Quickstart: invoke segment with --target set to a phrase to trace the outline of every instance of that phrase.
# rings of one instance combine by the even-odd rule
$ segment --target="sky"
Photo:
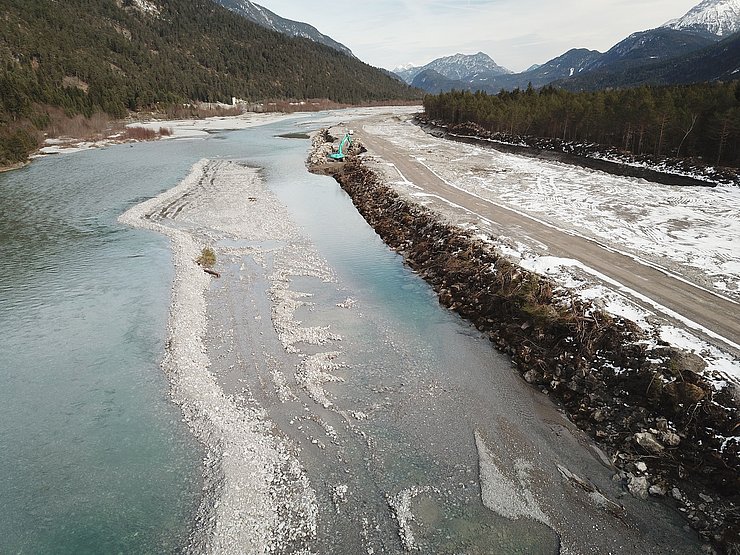
[[[634,32],[658,27],[670,19],[680,18],[700,0],[363,0],[256,0],[259,4],[285,18],[306,22],[350,48],[358,58],[374,66],[390,69],[409,63],[420,66],[440,57],[458,53],[473,54],[481,51],[491,56],[498,64],[518,72],[556,57],[573,48],[588,48],[604,52]]]

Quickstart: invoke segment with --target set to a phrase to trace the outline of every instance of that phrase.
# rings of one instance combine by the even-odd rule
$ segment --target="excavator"
[[[341,142],[338,151],[334,153],[329,154],[329,157],[334,160],[341,161],[345,159],[346,153],[345,148],[351,147],[352,141],[351,132],[347,132]]]

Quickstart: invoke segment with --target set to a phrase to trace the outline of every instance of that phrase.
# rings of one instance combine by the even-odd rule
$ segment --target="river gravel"
[[[195,262],[204,247],[221,238],[293,239],[295,231],[279,204],[265,189],[257,170],[234,163],[203,161],[194,164],[190,175],[176,187],[132,208],[119,218],[122,223],[159,232],[171,239],[175,272],[166,354],[162,367],[170,378],[172,399],[182,407],[183,414],[194,435],[206,446],[207,454],[204,463],[206,490],[190,544],[190,551],[200,553],[275,553],[288,544],[316,536],[317,508],[315,495],[298,460],[295,447],[272,433],[273,427],[259,408],[242,406],[236,398],[226,395],[209,369],[210,363],[203,342],[207,326],[205,293],[212,279]],[[244,213],[257,202],[261,203],[260,218],[244,218]]]

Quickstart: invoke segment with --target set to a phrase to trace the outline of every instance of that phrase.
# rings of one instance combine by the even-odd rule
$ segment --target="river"
[[[206,340],[213,372],[224,392],[263,412],[275,435],[295,450],[317,500],[317,532],[302,545],[284,546],[286,552],[309,546],[315,553],[391,553],[416,548],[432,553],[518,553],[697,552],[696,542],[667,510],[625,496],[611,479],[613,470],[545,398],[522,382],[506,357],[495,352],[485,337],[439,305],[431,289],[390,252],[331,179],[307,174],[304,165],[308,141],[278,135],[316,130],[324,119],[339,121],[341,114],[296,117],[249,130],[213,133],[206,138],[125,145],[38,160],[26,168],[0,176],[0,256],[0,329],[4,330],[0,350],[0,553],[175,552],[186,548],[202,498],[204,449],[193,437],[169,394],[169,381],[159,367],[165,352],[173,268],[167,238],[117,223],[121,212],[180,183],[198,159],[237,160],[254,168],[332,277],[291,276],[291,289],[312,295],[310,305],[298,306],[295,318],[307,326],[325,326],[338,334],[336,380],[324,386],[330,405],[292,383],[288,399],[274,387],[276,371],[291,381],[302,358],[284,349],[270,325],[270,260],[263,269],[252,258],[234,255],[222,258],[222,276],[207,292],[209,324]],[[225,250],[241,246],[221,237],[217,246]],[[302,355],[322,354],[323,348],[302,347]],[[578,476],[582,483],[566,478],[563,469]],[[271,241],[262,241],[259,248],[272,249]]]

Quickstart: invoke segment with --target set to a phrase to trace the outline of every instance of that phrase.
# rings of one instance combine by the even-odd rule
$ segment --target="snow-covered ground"
[[[261,113],[247,112],[238,116],[226,116],[201,119],[167,120],[154,120],[146,122],[132,122],[126,125],[130,127],[143,127],[157,131],[163,127],[172,130],[172,135],[168,138],[176,139],[204,137],[211,133],[221,131],[246,129],[276,122],[295,116],[291,114],[277,113]]]
[[[720,389],[729,382],[740,384],[740,362],[737,358],[698,338],[693,331],[713,335],[710,331],[693,322],[674,313],[665,307],[657,305],[636,291],[626,288],[617,282],[595,271],[577,260],[538,255],[519,243],[519,249],[512,249],[505,245],[497,245],[498,250],[520,264],[523,268],[549,277],[562,286],[563,291],[575,291],[581,298],[592,302],[610,314],[630,320],[637,324],[643,329],[652,332],[654,339],[659,339],[677,347],[699,355],[707,363],[706,374]],[[664,322],[656,312],[668,313],[684,325],[680,327]],[[645,309],[645,304],[652,305],[656,310]],[[637,304],[634,299],[643,300],[644,304]]]
[[[170,131],[170,135],[159,137],[160,140],[189,139],[205,137],[214,132],[230,130],[240,130],[273,123],[293,116],[288,114],[276,113],[256,113],[248,112],[238,116],[214,117],[201,119],[136,121],[127,123],[127,127],[141,127],[157,131],[164,127]],[[97,141],[83,141],[68,137],[46,139],[44,145],[34,157],[57,154],[68,154],[118,144],[127,140],[120,133]]]
[[[179,139],[203,137],[215,132],[246,129],[304,116],[307,120],[305,126],[313,130],[320,126],[335,123],[340,116],[347,123],[359,119],[373,116],[377,117],[382,115],[405,116],[417,113],[422,109],[419,105],[412,107],[365,107],[334,111],[313,113],[309,112],[301,113],[264,113],[246,112],[238,116],[226,116],[201,119],[169,120],[157,120],[146,122],[133,122],[127,125],[133,127],[143,127],[157,131],[163,127],[172,130],[172,135],[168,138]]]
[[[383,115],[406,116],[420,112],[422,108],[418,105],[408,107],[369,107],[318,113],[264,113],[246,112],[237,116],[223,116],[199,119],[133,121],[128,123],[126,127],[141,127],[157,131],[164,127],[172,133],[161,137],[158,140],[194,139],[202,138],[216,132],[242,130],[302,116],[307,116],[306,129],[314,130],[318,127],[336,123],[338,113],[347,123],[358,119]],[[84,141],[72,138],[47,138],[35,157],[58,154],[67,154],[114,145],[126,140],[119,134],[97,141]]]
[[[569,233],[586,237],[732,300],[740,299],[740,189],[728,186],[715,188],[667,186],[562,164],[513,155],[432,137],[413,124],[395,119],[369,121],[363,125],[364,131],[382,138],[401,148],[449,184],[499,205],[529,216]],[[720,387],[728,382],[740,384],[740,359],[701,339],[699,335],[712,337],[712,332],[610,279],[577,260],[551,257],[545,245],[534,242],[515,229],[503,230],[449,202],[421,191],[392,168],[386,168],[385,174],[400,191],[444,212],[459,224],[481,232],[480,238],[493,244],[498,250],[525,268],[549,277],[565,291],[574,292],[611,313],[634,321],[654,337],[697,354],[707,362],[707,375]],[[731,342],[740,353],[740,338],[723,338],[723,343]]]
[[[573,232],[632,255],[724,296],[740,301],[740,188],[729,186],[713,188],[668,186],[576,167],[556,162],[549,162],[448,141],[431,137],[412,124],[392,121],[366,127],[367,131],[378,135],[403,148],[448,183],[492,202],[535,217],[561,229]]]

